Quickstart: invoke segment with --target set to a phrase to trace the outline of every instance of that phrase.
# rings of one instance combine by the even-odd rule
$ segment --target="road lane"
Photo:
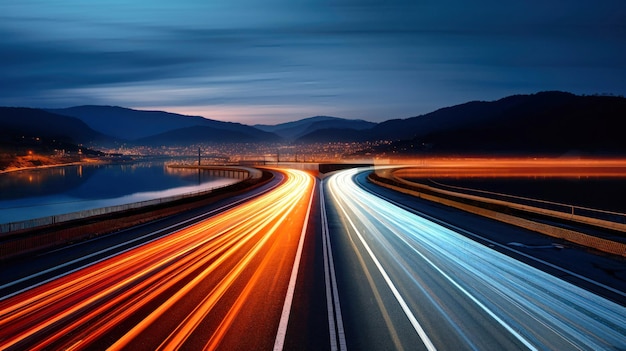
[[[626,309],[614,303],[490,249],[435,223],[426,220],[378,198],[358,187],[352,180],[357,171],[351,170],[336,174],[327,180],[328,207],[332,208],[335,224],[331,229],[337,267],[344,267],[338,275],[344,317],[348,347],[360,348],[376,345],[377,340],[383,340],[387,347],[398,349],[434,349],[587,349],[592,350],[625,348],[626,344]]]
[[[473,240],[507,255],[611,300],[626,307],[626,280],[623,275],[625,267],[622,258],[600,255],[585,248],[565,241],[485,217],[476,215],[447,206],[391,190],[374,184],[368,181],[368,171],[355,176],[355,180],[358,185],[369,192],[410,212],[446,227]]]
[[[282,173],[274,171],[272,179],[267,183],[251,191],[235,195],[195,209],[112,233],[62,247],[62,248],[5,262],[0,262],[0,268],[3,273],[0,277],[0,300],[4,299],[20,292],[78,270],[167,235],[184,228],[198,221],[210,218],[215,215],[268,192],[275,188],[285,180]]]
[[[82,349],[93,348],[166,349],[177,348],[200,349],[205,348],[270,349],[274,342],[298,248],[306,229],[305,218],[310,209],[315,181],[306,173],[288,170],[284,184],[270,193],[177,232],[0,301],[0,349]]]

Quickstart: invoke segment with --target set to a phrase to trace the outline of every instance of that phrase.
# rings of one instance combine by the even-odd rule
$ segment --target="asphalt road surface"
[[[220,211],[206,219],[196,220],[168,235],[160,236],[41,282],[34,286],[5,295],[0,302],[0,350],[75,349],[122,349],[145,350],[170,349],[271,349],[284,343],[304,240],[316,187],[314,178],[304,172],[287,170],[283,181],[271,191],[230,209]]]
[[[321,182],[301,171],[274,171],[275,179],[259,189],[205,207],[33,257],[3,263],[0,269],[0,350],[73,349],[121,349],[144,350],[170,349],[279,350],[540,350],[544,349],[575,350],[626,349],[626,284],[617,273],[621,263],[560,242],[557,250],[550,238],[368,184],[365,170],[340,171]]]
[[[335,174],[326,181],[328,217],[335,262],[347,349],[446,350],[511,350],[515,349],[592,350],[626,348],[626,308],[620,305],[466,237],[453,230],[382,199],[355,183],[356,169]]]

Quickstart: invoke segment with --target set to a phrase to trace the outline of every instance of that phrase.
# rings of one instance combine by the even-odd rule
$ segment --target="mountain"
[[[369,130],[361,130],[345,128],[324,128],[322,129],[318,129],[299,137],[295,141],[299,143],[318,143],[341,142],[358,142],[367,141],[370,136]]]
[[[238,123],[217,121],[198,116],[187,116],[173,113],[158,111],[144,111],[112,106],[99,106],[88,105],[59,109],[48,109],[47,111],[79,118],[92,128],[105,134],[132,141],[181,129],[199,126],[213,129],[215,131],[234,132],[247,137],[245,138],[260,141],[278,141],[279,139],[275,134],[266,132],[249,126]]]
[[[19,143],[16,137],[47,138],[85,144],[110,139],[105,134],[132,141],[139,145],[187,145],[199,143],[256,142],[299,142],[303,143],[322,142],[387,141],[381,146],[369,151],[384,154],[481,154],[626,155],[626,138],[621,134],[626,123],[626,98],[611,96],[579,96],[562,92],[541,92],[536,94],[510,96],[494,101],[474,101],[441,109],[417,117],[389,120],[378,124],[361,120],[352,120],[326,116],[319,116],[282,124],[250,126],[158,111],[142,111],[110,106],[83,106],[45,111],[25,108],[0,108],[0,141],[7,145]]]
[[[283,123],[275,125],[255,125],[254,127],[268,132],[272,132],[288,140],[296,140],[310,133],[314,133],[320,130],[329,129],[363,130],[370,129],[376,125],[376,123],[360,120],[345,119],[336,117],[324,116],[316,116],[295,121]]]
[[[157,146],[168,145],[177,146],[197,144],[226,143],[250,143],[272,141],[267,138],[265,134],[254,135],[238,131],[218,129],[204,126],[196,126],[190,127],[182,128],[143,138],[133,141],[137,144],[149,146]]]
[[[111,139],[101,133],[94,130],[85,123],[77,118],[55,114],[43,110],[31,108],[5,107],[0,107],[0,135],[4,138],[19,137],[32,138],[43,138],[53,140],[58,140],[78,144],[86,144],[105,141]]]
[[[623,136],[623,127],[626,123],[626,99],[622,97],[604,96],[581,96],[560,92],[542,92],[530,95],[515,95],[491,102],[473,102],[446,108],[424,115],[403,120],[392,120],[381,123],[372,129],[368,139],[373,140],[395,140],[395,142],[378,150],[383,152],[416,153],[470,154],[497,153],[520,154],[543,154],[560,155],[568,153],[573,154],[626,154],[626,140]]]
[[[29,108],[0,107],[0,170],[56,164],[62,162],[74,162],[80,160],[81,155],[96,156],[103,156],[103,153],[89,148],[90,144],[97,143],[101,145],[114,141],[88,127],[84,122],[72,117],[58,115],[37,109]]]

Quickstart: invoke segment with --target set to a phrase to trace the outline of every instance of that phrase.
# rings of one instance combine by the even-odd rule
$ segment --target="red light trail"
[[[218,347],[271,348],[274,342],[294,260],[315,184],[313,177],[301,171],[286,170],[286,181],[272,192],[175,233],[0,302],[0,350],[79,349],[94,347],[116,349],[172,349],[177,348],[214,349]]]

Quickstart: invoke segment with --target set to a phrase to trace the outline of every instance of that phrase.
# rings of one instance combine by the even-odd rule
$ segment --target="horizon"
[[[531,5],[485,2],[468,4],[455,0],[445,3],[422,4],[409,1],[355,3],[347,0],[334,3],[275,1],[258,6],[245,0],[204,3],[190,2],[84,2],[69,0],[53,4],[43,1],[8,1],[0,4],[0,75],[2,82],[0,105],[60,108],[85,104],[123,106],[143,110],[159,110],[245,124],[276,124],[295,120],[299,116],[324,115],[378,122],[421,115],[445,107],[476,100],[491,101],[508,95],[557,90],[579,95],[601,93],[626,94],[622,78],[626,71],[626,52],[622,44],[626,34],[621,20],[626,16],[626,6],[619,0],[608,0],[601,6],[580,2],[561,3],[554,0]]]
[[[457,104],[439,107],[425,113],[402,117],[391,117],[387,119],[382,119],[376,120],[319,114],[312,114],[301,117],[293,117],[296,119],[282,119],[275,123],[259,122],[252,124],[229,120],[218,119],[192,113],[183,113],[176,111],[151,108],[145,109],[125,106],[104,104],[100,105],[84,104],[56,108],[48,107],[16,106],[5,106],[3,107],[29,108],[45,110],[60,109],[67,109],[79,107],[102,107],[119,108],[147,112],[161,112],[175,114],[188,117],[201,117],[209,120],[213,120],[223,122],[232,122],[252,126],[258,125],[271,126],[301,121],[318,117],[328,117],[349,120],[361,120],[374,123],[380,123],[396,119],[401,120],[425,115],[447,108],[461,105],[472,102],[494,102],[511,96],[528,95],[534,95],[542,93],[556,92],[568,94],[572,94],[578,96],[593,96],[624,97],[623,95],[618,95],[611,93],[597,93],[589,95],[580,95],[565,91],[540,91],[535,93],[523,94],[514,94],[498,98],[494,100],[474,100],[462,102]]]

